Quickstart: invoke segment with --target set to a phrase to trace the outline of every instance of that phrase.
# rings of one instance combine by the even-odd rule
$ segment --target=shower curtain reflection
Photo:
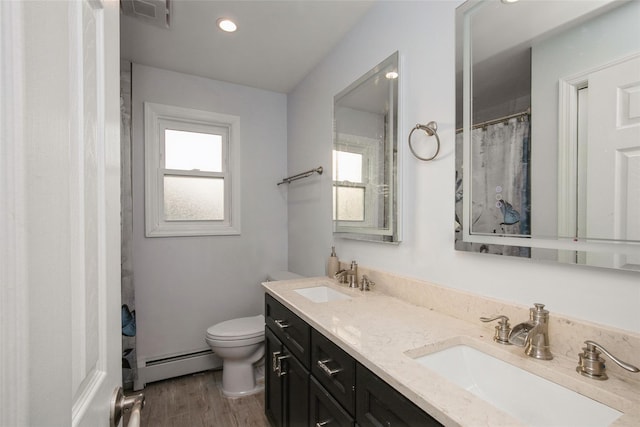
[[[133,235],[133,215],[131,155],[131,63],[122,60],[121,65],[121,151],[121,257],[121,297],[122,303],[121,310],[122,332],[122,383],[125,390],[132,390],[137,375],[136,358],[136,321],[133,268],[133,245],[132,241]]]
[[[471,220],[470,229],[472,234],[493,234],[517,236],[527,236],[531,235],[530,224],[530,204],[531,194],[529,160],[530,162],[530,123],[528,113],[505,121],[474,127],[471,134],[472,159],[471,164],[472,181]],[[463,151],[462,132],[456,134],[456,249],[460,250],[529,257],[531,252],[529,248],[462,242],[462,181],[462,163]]]

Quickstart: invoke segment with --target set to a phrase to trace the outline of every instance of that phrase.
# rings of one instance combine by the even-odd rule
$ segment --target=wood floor
[[[223,397],[220,389],[222,370],[199,373],[152,383],[147,385],[144,390],[146,401],[142,414],[141,427],[268,427],[269,424],[264,414],[264,392],[245,397],[230,399]],[[126,416],[123,425],[126,426],[127,421]]]

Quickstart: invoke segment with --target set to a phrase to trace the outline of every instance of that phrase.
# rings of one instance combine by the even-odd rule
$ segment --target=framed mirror
[[[339,237],[379,242],[398,243],[400,239],[398,188],[398,142],[399,54],[395,52],[334,97],[333,178],[333,213],[334,235]]]
[[[640,2],[603,0],[545,1],[470,0],[456,9],[456,249],[532,258],[619,269],[640,270],[640,25]]]

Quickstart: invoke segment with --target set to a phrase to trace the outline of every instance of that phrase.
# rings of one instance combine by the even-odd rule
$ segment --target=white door
[[[1,216],[2,315],[2,376],[0,425],[109,426],[109,406],[112,393],[121,383],[120,288],[120,230],[119,65],[119,6],[116,0],[70,0],[66,1],[44,1],[0,2],[1,116],[2,120],[1,193]]]
[[[591,238],[630,240],[640,241],[640,55],[633,58],[590,74],[588,81],[588,142],[587,165],[589,179],[587,183],[587,196],[586,235]],[[640,259],[621,255],[594,254],[588,256],[587,264],[621,268],[640,268]]]

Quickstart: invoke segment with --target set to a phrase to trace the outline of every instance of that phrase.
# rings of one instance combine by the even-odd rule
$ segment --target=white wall
[[[133,64],[133,140],[133,261],[137,322],[137,350],[139,362],[208,348],[204,339],[207,328],[215,323],[237,317],[253,315],[263,312],[263,291],[259,285],[270,271],[287,269],[287,210],[286,192],[275,184],[286,175],[286,95]],[[242,232],[241,236],[223,236],[144,238],[144,204],[143,101],[159,103],[240,116]]]
[[[454,210],[454,91],[454,14],[458,1],[424,1],[420,2],[380,2],[336,48],[288,97],[288,170],[295,173],[322,164],[328,173],[289,186],[289,270],[306,275],[324,275],[326,261],[333,243],[342,261],[356,260],[363,265],[520,304],[545,303],[551,311],[640,333],[640,275],[636,273],[557,264],[455,251],[453,226]],[[402,65],[401,151],[400,155],[403,186],[404,241],[399,246],[333,239],[331,217],[331,184],[332,106],[333,96],[395,50],[400,50]],[[432,119],[438,122],[442,148],[438,159],[430,162],[420,162],[411,155],[406,144],[407,134],[416,123],[426,123]]]

